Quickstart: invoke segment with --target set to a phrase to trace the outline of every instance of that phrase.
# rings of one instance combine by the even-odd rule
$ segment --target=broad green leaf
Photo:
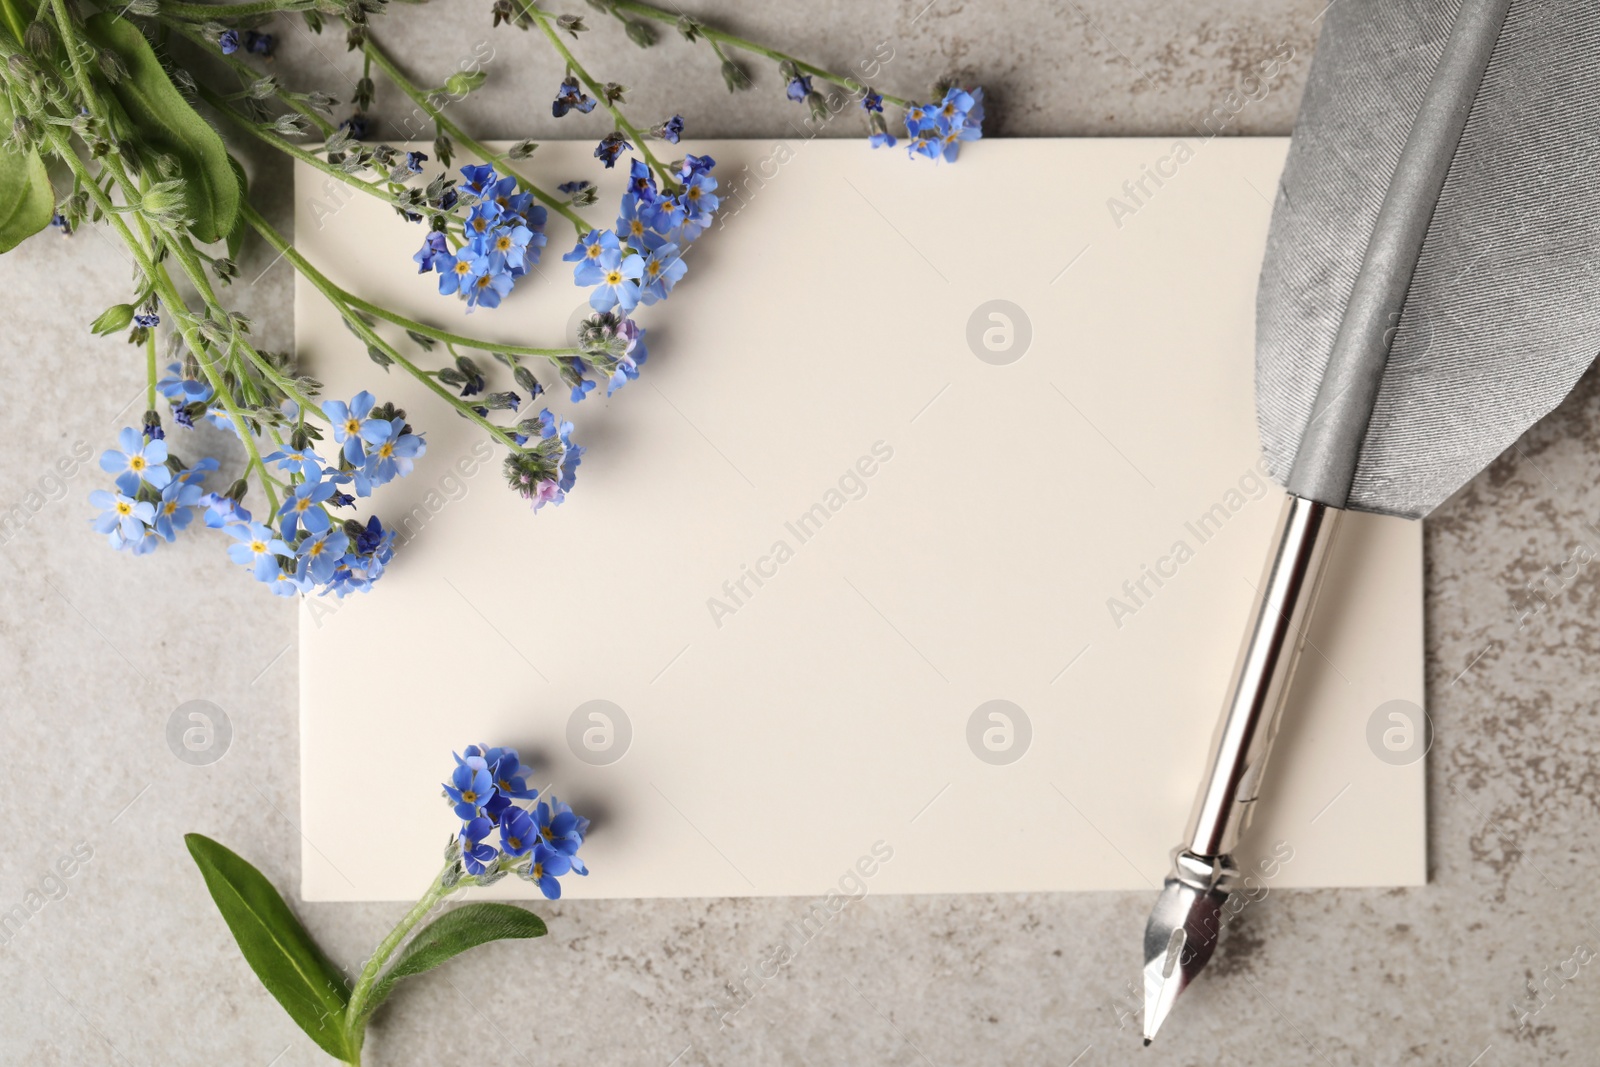
[[[45,228],[54,214],[55,198],[44,163],[36,151],[18,152],[0,145],[0,253],[7,252],[29,237]],[[4,93],[0,93],[0,129],[9,130],[14,122],[14,114]]]
[[[240,186],[221,136],[190,105],[169,78],[145,37],[129,20],[114,12],[103,12],[86,20],[85,31],[102,47],[111,48],[120,56],[129,73],[115,85],[102,88],[118,101],[137,129],[141,142],[150,152],[170,154],[178,162],[194,236],[204,244],[220,240],[234,229],[240,201]]]
[[[228,257],[236,262],[237,258],[248,228],[242,213],[240,213],[226,236],[226,245]],[[229,153],[228,160],[237,182],[241,197],[248,197],[248,179],[243,167],[233,155]]]
[[[423,929],[409,942],[377,985],[362,1015],[369,1015],[386,999],[401,979],[424,972],[469,949],[496,940],[540,937],[546,934],[546,926],[538,916],[522,908],[507,904],[482,902],[467,904],[449,911]]]
[[[211,895],[252,970],[290,1016],[322,1049],[340,1060],[351,1061],[356,1054],[347,1041],[345,1027],[349,990],[343,977],[326,958],[277,891],[256,868],[224,846],[198,833],[184,835],[187,847],[203,875]]]

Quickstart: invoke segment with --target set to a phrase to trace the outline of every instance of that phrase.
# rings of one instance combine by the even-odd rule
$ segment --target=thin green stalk
[[[246,63],[231,55],[225,55],[214,49],[214,44],[189,23],[178,19],[165,17],[166,9],[164,5],[162,21],[193,43],[209,51],[214,51],[221,60],[243,78],[249,78],[253,81],[265,76]],[[336,132],[337,127],[325,117],[291,93],[280,87],[275,94],[280,101],[313,124],[325,138],[330,137]]]
[[[234,123],[272,147],[333,177],[392,205],[394,200],[378,183],[366,181],[316,156],[304,148],[294,144],[272,131],[264,129],[258,124],[235,110],[220,96],[204,85],[198,85],[198,95],[218,111]]]
[[[521,0],[522,10],[533,19],[552,45],[563,58],[570,70],[582,80],[592,94],[611,114],[618,128],[630,137],[649,165],[657,174],[665,186],[671,188],[679,184],[677,176],[660,162],[651,151],[643,135],[610,100],[603,88],[578,61],[562,40],[558,31],[549,21],[549,16],[531,3]]]
[[[341,294],[346,303],[373,316],[447,345],[458,345],[484,352],[499,352],[511,355],[544,358],[555,360],[584,354],[582,348],[542,348],[499,343],[449,332],[405,317],[355,296],[331,283]]]
[[[864,83],[858,79],[841,76],[782,52],[701,23],[696,20],[701,34],[709,43],[726,45],[780,62],[789,62],[802,72],[855,93],[862,90]],[[642,0],[612,0],[615,7],[658,21],[676,25],[682,16],[681,12],[664,10]],[[911,107],[909,101],[886,94],[881,94],[884,100],[901,108]]]
[[[476,423],[493,437],[518,453],[523,450],[505,429],[489,421],[409,360],[367,324],[345,300],[343,292],[318,271],[280,234],[248,204],[244,202],[240,208],[242,217],[320,291],[366,343],[376,348],[436,394],[461,414]]]
[[[346,1012],[348,1032],[359,1053],[359,1044],[363,1035],[367,1001],[389,959],[411,931],[447,896],[458,888],[476,883],[476,879],[465,877],[452,886],[446,886],[443,881],[455,865],[453,861],[446,864],[427,891],[380,943],[366,963],[352,992]]]
[[[411,81],[368,34],[364,44],[364,56],[373,63],[419,108],[431,118],[441,130],[469,151],[486,161],[495,162],[516,179],[520,188],[573,224],[579,236],[595,228],[569,207],[565,201],[545,191],[512,167],[507,160],[471,137],[451,120],[428,98],[428,94]]]

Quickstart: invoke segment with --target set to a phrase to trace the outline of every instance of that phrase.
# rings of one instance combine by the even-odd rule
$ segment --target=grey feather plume
[[[1600,350],[1600,6],[1592,0],[1473,0],[1336,0],[1328,12],[1276,200],[1257,302],[1257,412],[1263,448],[1273,475],[1293,492],[1334,505],[1420,518],[1453,493],[1562,399]],[[1432,194],[1419,176],[1430,149],[1441,164]]]

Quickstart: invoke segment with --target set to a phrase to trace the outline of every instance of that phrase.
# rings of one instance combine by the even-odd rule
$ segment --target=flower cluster
[[[141,556],[155,550],[162,542],[173,543],[179,532],[189,526],[204,499],[202,483],[207,474],[219,468],[216,460],[207,457],[190,467],[171,454],[157,423],[149,433],[128,426],[120,431],[116,448],[106,450],[99,459],[102,470],[115,475],[115,490],[94,490],[89,496],[90,503],[102,512],[91,521],[96,531],[106,535],[111,547]]]
[[[562,893],[558,878],[569,873],[589,874],[577,855],[590,824],[553,796],[528,807],[516,802],[538,800],[538,791],[527,785],[528,767],[521,762],[516,749],[473,745],[455,756],[456,766],[442,790],[462,824],[447,854],[459,861],[462,871],[482,885],[491,884],[510,872],[536,884],[547,899],[558,899]]]
[[[572,423],[558,418],[545,408],[537,418],[520,423],[514,437],[523,451],[508,453],[504,465],[505,476],[511,488],[528,500],[536,512],[547,503],[560,505],[575,483],[576,469],[585,450],[571,441]]]
[[[320,406],[332,427],[338,454],[330,464],[311,447],[311,434],[304,425],[290,435],[291,441],[263,459],[282,472],[276,480],[286,491],[282,504],[263,523],[241,504],[247,483],[238,480],[226,494],[203,492],[201,481],[219,463],[209,457],[188,468],[170,455],[155,412],[147,414],[144,433],[128,427],[120,433],[118,447],[102,454],[100,467],[116,476],[116,491],[96,490],[89,500],[103,512],[92,521],[113,547],[144,555],[191,524],[196,513],[203,513],[203,525],[226,532],[232,539],[228,555],[279,596],[368,591],[393,557],[395,534],[374,515],[365,520],[335,517],[331,509],[352,506],[376,487],[410,473],[426,444],[392,405],[378,406],[372,394],[364,391],[348,402],[328,401]],[[179,423],[189,427],[201,415],[233,430],[232,421],[208,407],[210,387],[179,375],[177,366],[160,385]],[[286,417],[298,415],[291,405]]]
[[[462,166],[463,183],[459,193],[453,190],[439,200],[446,210],[460,206],[468,210],[459,237],[447,230],[433,230],[413,258],[421,273],[436,272],[439,276],[439,293],[459,296],[471,307],[496,307],[538,260],[547,239],[544,230],[548,215],[546,208],[533,202],[532,193],[519,193],[515,176],[500,177],[491,165]]]
[[[957,161],[961,143],[981,139],[984,114],[984,94],[981,86],[968,91],[952,85],[937,104],[910,104],[903,119],[909,136],[908,153],[913,157],[920,155],[934,160]],[[881,126],[881,99],[869,92],[862,102],[871,119],[877,119],[871,139],[872,146],[892,146],[897,142]],[[877,111],[868,105],[874,97],[877,101]]]

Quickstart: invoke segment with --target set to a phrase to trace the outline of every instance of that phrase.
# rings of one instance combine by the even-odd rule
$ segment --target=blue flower
[[[470,211],[464,225],[464,232],[469,240],[486,236],[499,222],[504,210],[492,200],[486,199],[474,206]]]
[[[483,874],[489,865],[493,864],[498,858],[499,854],[493,846],[483,841],[493,829],[494,825],[490,819],[478,816],[467,819],[460,832],[460,840],[463,864],[468,874],[474,876]]]
[[[436,231],[429,233],[424,242],[422,247],[412,258],[418,265],[418,273],[426,273],[435,269],[435,259],[440,255],[448,255],[450,251],[449,246],[444,233]]]
[[[319,585],[330,581],[343,556],[348,545],[348,537],[340,528],[334,527],[300,541],[295,553],[298,561],[296,577]]]
[[[531,861],[525,872],[519,872],[523,878],[536,884],[547,899],[560,899],[561,887],[557,877],[567,874],[573,869],[572,858],[566,854],[548,847],[541,842],[534,847]]]
[[[238,524],[248,524],[252,521],[250,512],[242,507],[239,502],[228,496],[213,492],[204,494],[198,503],[206,509],[203,521],[208,528],[228,528]]]
[[[809,76],[798,74],[787,83],[786,94],[789,100],[796,102],[804,101],[807,96],[812,92],[812,82]]]
[[[109,449],[102,453],[99,463],[102,470],[114,474],[129,472],[156,489],[164,488],[172,479],[172,473],[165,465],[168,455],[166,443],[161,440],[146,441],[140,432],[132,428],[124,428],[119,433],[117,449]]]
[[[238,51],[240,44],[239,33],[233,29],[224,29],[219,36],[218,41],[221,52],[226,55],[230,55]]]
[[[331,521],[322,506],[336,493],[336,485],[330,480],[321,480],[321,472],[317,471],[317,477],[308,477],[294,488],[281,505],[278,514],[281,520],[282,535],[286,538],[293,538],[301,527],[312,535],[328,530]]]
[[[608,231],[592,230],[580,238],[573,249],[562,257],[564,262],[575,262],[574,275],[575,283],[580,286],[589,286],[600,282],[604,276],[603,259],[609,253],[616,253],[620,247],[617,235]]]
[[[628,382],[638,379],[640,366],[645,363],[648,357],[647,349],[643,341],[645,331],[630,319],[623,319],[616,328],[616,336],[623,345],[622,351],[616,355],[616,368],[608,379],[607,390],[608,397]]]
[[[524,808],[512,807],[501,814],[499,826],[502,848],[507,856],[520,857],[527,855],[533,851],[539,839],[538,830],[531,815]]]
[[[678,199],[684,208],[685,218],[681,232],[685,240],[694,240],[711,224],[713,215],[720,205],[720,199],[714,192],[718,186],[718,180],[703,172],[689,176]]]
[[[552,796],[549,802],[540,801],[535,812],[540,838],[548,847],[570,856],[575,855],[581,846],[589,825],[588,821],[576,815],[569,805]]]
[[[881,113],[883,109],[883,100],[882,95],[869,88],[864,93],[859,104],[864,111]]]
[[[562,81],[552,105],[552,113],[555,118],[563,117],[572,109],[584,114],[592,112],[597,102],[582,92],[577,78],[569,74]]]
[[[872,148],[885,147],[894,147],[897,143],[897,139],[886,131],[875,131],[869,135],[869,143]]]
[[[680,228],[687,219],[686,209],[678,197],[668,196],[657,201],[651,214],[650,221],[653,228],[664,235],[671,235]]]
[[[423,169],[423,164],[429,159],[428,155],[420,151],[413,150],[406,153],[404,162],[407,170],[414,174],[420,174]]]
[[[666,298],[674,286],[685,274],[687,267],[676,244],[667,243],[652,251],[645,257],[641,279],[640,299],[642,303],[649,305]]]
[[[621,197],[620,212],[614,232],[620,240],[627,243],[636,251],[655,249],[667,239],[653,230],[641,208],[638,198],[631,193],[626,193]],[[655,213],[653,209],[646,209],[651,218]]]
[[[640,297],[639,281],[644,269],[644,261],[639,254],[622,255],[620,251],[613,250],[603,253],[600,263],[601,279],[590,295],[589,305],[596,311],[605,311],[618,306],[625,312],[630,311],[638,304]]]
[[[115,493],[105,490],[94,490],[89,496],[90,505],[102,509],[102,514],[91,521],[96,532],[120,537],[120,541],[113,541],[114,547],[122,548],[122,542],[135,542],[143,537],[145,526],[154,520],[155,506],[148,501],[138,501],[120,491]]]
[[[653,204],[659,196],[655,179],[649,167],[640,160],[632,159],[630,166],[630,175],[629,190],[642,204]]]
[[[684,159],[680,168],[680,177],[686,181],[696,175],[708,173],[715,165],[715,160],[709,156],[696,156],[692,154],[687,154]]]
[[[670,143],[675,144],[679,143],[684,127],[684,121],[681,115],[674,115],[661,125],[660,129],[662,138]]]
[[[434,268],[439,274],[439,294],[448,295],[470,291],[480,277],[489,271],[489,263],[487,257],[473,251],[468,247],[464,247],[456,254],[439,254],[434,259]]]
[[[489,267],[474,278],[470,287],[464,290],[469,310],[475,306],[497,307],[504,296],[508,295],[514,284],[514,279],[501,263],[501,269],[495,269],[495,264],[484,257]]]
[[[248,52],[265,57],[271,55],[275,46],[275,38],[270,34],[263,33],[250,29],[245,36],[245,47]]]
[[[133,321],[136,326],[146,329],[152,329],[158,326],[160,321],[159,315],[154,313],[140,313],[134,315]]]
[[[511,226],[501,226],[490,234],[486,242],[491,268],[502,266],[512,271],[520,270],[525,272],[529,262],[528,248],[536,235],[527,227],[519,224]],[[544,235],[539,234],[540,244],[544,243]]]
[[[497,181],[497,174],[492,166],[485,164],[469,165],[462,166],[461,173],[464,179],[462,186],[464,190],[476,196],[481,196]]]
[[[456,815],[464,820],[473,820],[493,795],[495,788],[485,760],[480,756],[456,756],[457,765],[452,774],[451,780],[443,785],[444,791],[453,804]],[[486,830],[478,836],[479,840],[488,835]]]
[[[283,446],[264,457],[264,462],[274,463],[285,470],[313,480],[320,477],[322,463],[312,449],[294,449]]]
[[[256,581],[271,582],[282,568],[278,557],[294,557],[294,552],[268,527],[259,523],[236,523],[227,526],[226,530],[236,543],[229,546],[228,554],[234,562],[251,568]]]
[[[370,132],[370,126],[367,116],[361,113],[357,112],[340,122],[338,126],[340,130],[346,131],[353,140],[360,141],[365,140]]]
[[[162,490],[160,502],[155,506],[155,516],[151,524],[156,533],[169,543],[175,540],[177,532],[187,527],[193,518],[193,508],[199,504],[203,491],[200,485],[181,477],[172,481]]]
[[[375,420],[371,423],[372,433],[368,455],[364,466],[358,473],[356,484],[359,496],[370,495],[370,487],[386,484],[396,478],[410,474],[414,468],[414,460],[425,452],[425,440],[419,435],[405,432],[406,424],[402,418],[389,421]]]
[[[371,392],[363,390],[348,403],[336,400],[324,401],[320,406],[333,428],[336,443],[341,443],[344,457],[352,464],[360,464],[365,458],[363,442],[376,443],[388,436],[383,420],[372,419],[368,417],[377,400]]]
[[[571,196],[584,190],[590,187],[592,183],[586,180],[576,180],[560,183],[557,187],[558,191],[564,195]]]
[[[606,169],[613,168],[621,152],[625,150],[632,150],[633,146],[628,142],[620,131],[614,131],[604,136],[596,147],[594,155],[601,160]]]
[[[924,156],[931,159],[955,162],[958,158],[961,143],[981,138],[984,116],[984,95],[981,87],[968,91],[952,85],[937,105],[910,105],[905,116],[905,125],[912,139],[908,145],[908,154]]]

